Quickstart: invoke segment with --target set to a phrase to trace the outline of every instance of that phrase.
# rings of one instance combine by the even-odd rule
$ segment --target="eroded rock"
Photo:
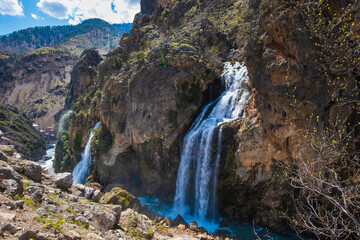
[[[72,186],[73,180],[72,174],[68,172],[63,172],[65,173],[60,173],[55,176],[54,180],[55,186],[63,190],[67,190],[68,189]]]

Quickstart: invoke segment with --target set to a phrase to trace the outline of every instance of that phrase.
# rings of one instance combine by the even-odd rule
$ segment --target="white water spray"
[[[72,114],[73,114],[75,113],[71,110],[69,110],[65,112],[61,117],[59,121],[58,128],[58,136],[60,136],[60,135],[63,131],[67,129],[66,125],[67,125],[68,120]]]
[[[225,90],[218,99],[211,103],[206,105],[186,135],[183,142],[183,147],[176,185],[176,191],[174,199],[173,214],[179,214],[187,219],[191,218],[197,220],[199,225],[203,225],[214,220],[216,211],[216,191],[218,170],[221,151],[221,145],[222,129],[221,124],[236,118],[243,117],[245,105],[250,93],[246,86],[248,82],[247,68],[239,63],[233,65],[229,62],[225,64],[222,76],[222,80]],[[216,154],[212,151],[216,148]]]
[[[72,173],[74,181],[73,180],[73,185],[78,184],[85,184],[87,178],[90,174],[91,162],[91,141],[95,133],[91,131],[85,148],[82,154],[81,153],[82,158],[80,162],[77,164]],[[101,124],[101,122],[97,122],[93,129],[97,129]]]

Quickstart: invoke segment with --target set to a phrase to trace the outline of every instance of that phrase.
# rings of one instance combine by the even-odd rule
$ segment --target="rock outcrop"
[[[25,158],[33,160],[37,160],[41,158],[45,153],[45,146],[46,148],[45,140],[40,134],[32,125],[32,123],[26,116],[19,112],[19,110],[13,107],[8,107],[0,106],[0,129],[5,135],[0,140],[1,147],[0,148],[2,152],[10,156],[14,155],[15,150],[19,153]]]

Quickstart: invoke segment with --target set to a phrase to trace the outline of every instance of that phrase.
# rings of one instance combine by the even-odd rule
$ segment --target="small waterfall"
[[[65,112],[61,117],[59,121],[58,128],[58,138],[62,132],[67,129],[66,125],[67,125],[68,120],[70,117],[74,112],[71,110],[69,110]]]
[[[203,225],[210,221],[214,221],[216,216],[216,189],[219,163],[221,151],[222,123],[244,116],[244,110],[246,102],[251,94],[246,86],[248,82],[247,68],[239,63],[232,64],[228,62],[225,64],[222,76],[222,80],[225,90],[220,97],[210,104],[206,105],[184,138],[182,151],[176,186],[176,191],[174,199],[173,213],[182,215],[188,220],[190,215],[193,220],[197,220],[198,224]]]
[[[76,184],[85,184],[87,178],[90,174],[91,162],[91,141],[95,133],[91,131],[85,148],[81,155],[82,157],[81,161],[77,164],[72,173],[74,181],[73,182],[74,186]],[[101,124],[101,122],[97,122],[93,129],[97,129]]]

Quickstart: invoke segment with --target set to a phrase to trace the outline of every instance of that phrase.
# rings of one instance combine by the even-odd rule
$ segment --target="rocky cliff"
[[[7,151],[13,153],[16,151],[21,154],[16,157],[21,158],[33,160],[39,160],[45,153],[46,145],[45,140],[36,129],[32,126],[32,122],[23,114],[17,109],[13,107],[0,106],[0,144],[3,145],[0,152]]]
[[[0,101],[1,104],[10,104],[17,107],[20,110],[28,114],[29,117],[37,122],[41,129],[49,127],[55,127],[55,121],[54,117],[63,107],[68,91],[68,85],[70,81],[71,72],[76,58],[67,52],[53,48],[41,48],[23,55],[11,55],[3,59],[0,63],[0,93],[2,97]]]
[[[136,17],[130,34],[123,37],[118,47],[109,53],[107,58],[97,66],[98,74],[92,77],[93,82],[71,107],[77,112],[69,127],[69,148],[62,149],[78,160],[81,149],[74,146],[85,146],[88,130],[100,119],[103,127],[97,133],[92,144],[93,166],[89,181],[97,181],[107,190],[118,185],[136,194],[149,194],[170,202],[174,194],[176,177],[183,137],[202,106],[218,95],[221,90],[219,78],[224,61],[244,61],[248,69],[252,91],[252,95],[247,104],[247,117],[226,124],[223,135],[218,192],[220,210],[223,216],[250,221],[282,231],[286,226],[280,216],[281,212],[287,211],[291,214],[290,188],[286,176],[279,169],[279,163],[296,164],[299,159],[312,159],[315,154],[305,140],[303,130],[309,128],[309,118],[317,115],[317,126],[323,127],[336,118],[338,111],[334,97],[341,95],[338,85],[329,86],[315,63],[321,51],[310,34],[303,13],[287,1],[229,0],[203,1],[151,1],[142,0],[142,12]],[[340,3],[336,1],[328,9],[335,9]],[[84,81],[80,79],[79,85],[85,86]],[[75,166],[76,160],[68,168]],[[353,112],[347,111],[349,117]]]

